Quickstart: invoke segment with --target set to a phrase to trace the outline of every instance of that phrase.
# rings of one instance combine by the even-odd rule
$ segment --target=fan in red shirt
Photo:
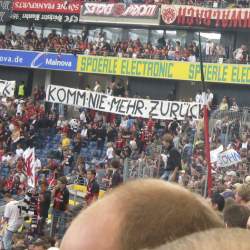
[[[57,184],[57,178],[58,174],[56,170],[54,173],[50,175],[47,181],[48,181],[48,185],[50,189],[54,188]]]
[[[123,134],[119,133],[117,138],[115,142],[116,149],[120,150],[125,146],[124,139],[123,140],[122,135]]]
[[[52,171],[56,171],[54,170],[58,169],[59,165],[58,164],[55,160],[51,159],[48,159],[48,169]]]
[[[68,125],[65,125],[62,129],[62,133],[68,135],[69,131],[70,130]]]
[[[151,116],[148,120],[147,124],[148,130],[148,131],[152,131],[155,125],[155,123],[153,119],[152,118]]]
[[[0,163],[2,160],[2,156],[4,155],[4,151],[3,146],[4,145],[0,144]]]
[[[22,172],[24,169],[25,163],[23,158],[21,157],[19,157],[16,164],[17,171],[18,171]]]
[[[5,182],[5,187],[7,191],[8,189],[8,191],[12,189],[13,185],[13,178],[14,178],[12,174],[10,177],[9,175],[9,177]]]
[[[99,185],[96,180],[96,171],[92,169],[93,170],[88,170],[87,173],[88,184],[87,185],[87,192],[85,196],[85,199],[87,203],[87,206],[91,205],[94,202],[98,199],[99,195],[99,189],[100,191]]]

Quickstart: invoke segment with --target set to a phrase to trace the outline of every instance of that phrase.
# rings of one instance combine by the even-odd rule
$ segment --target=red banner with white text
[[[250,8],[238,8],[226,9],[210,8],[200,7],[181,5],[162,5],[161,14],[163,22],[167,25],[194,26],[200,26],[214,28],[221,28],[225,29],[230,28],[250,28]]]
[[[81,6],[82,2],[83,1],[79,0],[64,1],[60,0],[15,0],[13,2],[12,10],[15,12],[28,12],[33,13],[31,12],[44,13],[51,13],[70,14],[80,14]]]
[[[159,11],[159,6],[155,5],[145,4],[133,4],[127,5],[123,3],[112,4],[100,3],[85,3],[83,6],[82,15],[103,16],[113,16],[134,17],[149,17],[153,18],[157,16]]]
[[[129,4],[127,5],[123,3],[98,3],[88,2],[83,4],[80,16],[80,22],[111,23],[115,23],[119,22],[121,24],[136,24],[159,25],[160,19],[160,8],[158,5],[150,4]]]

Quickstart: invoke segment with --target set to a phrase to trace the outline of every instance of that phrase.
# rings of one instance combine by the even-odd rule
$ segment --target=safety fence
[[[209,121],[210,135],[210,136],[213,140],[216,136],[219,137],[223,144],[226,145],[230,143],[232,141],[236,139],[242,139],[242,135],[243,136],[247,133],[248,127],[250,124],[250,108],[246,107],[242,107],[244,108],[239,108],[239,110],[237,111],[224,111],[216,110],[211,113]]]
[[[150,178],[156,178],[160,176],[160,165],[161,159],[162,145],[153,144],[151,148],[144,154],[143,152],[140,158],[136,160],[131,157],[124,160],[124,168],[123,177],[124,181],[131,180],[131,179]]]

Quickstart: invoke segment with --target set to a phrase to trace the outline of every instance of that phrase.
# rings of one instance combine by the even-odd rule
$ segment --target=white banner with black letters
[[[11,97],[13,97],[15,93],[15,90],[16,82],[14,81],[0,80],[0,96]]]
[[[200,104],[193,102],[183,102],[173,101],[155,100],[145,99],[129,98],[117,97],[108,95],[101,93],[96,92],[77,89],[54,85],[48,85],[46,92],[46,101],[54,103],[61,103],[66,105],[70,105],[92,109],[104,112],[108,112],[123,115],[137,117],[147,118],[151,117],[155,119],[173,120],[175,117],[179,120],[183,120],[186,116],[190,116],[194,119],[199,119],[199,115],[202,107]]]
[[[240,163],[242,161],[239,153],[233,149],[229,149],[219,154],[218,157],[217,165],[223,167],[227,167]]]

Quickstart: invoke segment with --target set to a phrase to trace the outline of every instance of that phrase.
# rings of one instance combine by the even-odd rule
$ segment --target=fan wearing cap
[[[173,138],[174,137],[170,134],[165,134],[163,138],[163,145],[166,151],[165,159],[165,166],[164,173],[161,178],[162,179],[170,181],[174,181],[177,182],[178,180],[178,171],[181,170],[181,155],[179,151],[174,147]]]
[[[57,224],[59,229],[57,233],[59,237],[63,237],[65,230],[66,219],[66,215],[69,203],[69,191],[67,188],[67,178],[64,176],[59,178],[56,186],[52,192],[53,205],[52,218],[51,228],[50,233],[51,237],[54,237],[57,226]]]

